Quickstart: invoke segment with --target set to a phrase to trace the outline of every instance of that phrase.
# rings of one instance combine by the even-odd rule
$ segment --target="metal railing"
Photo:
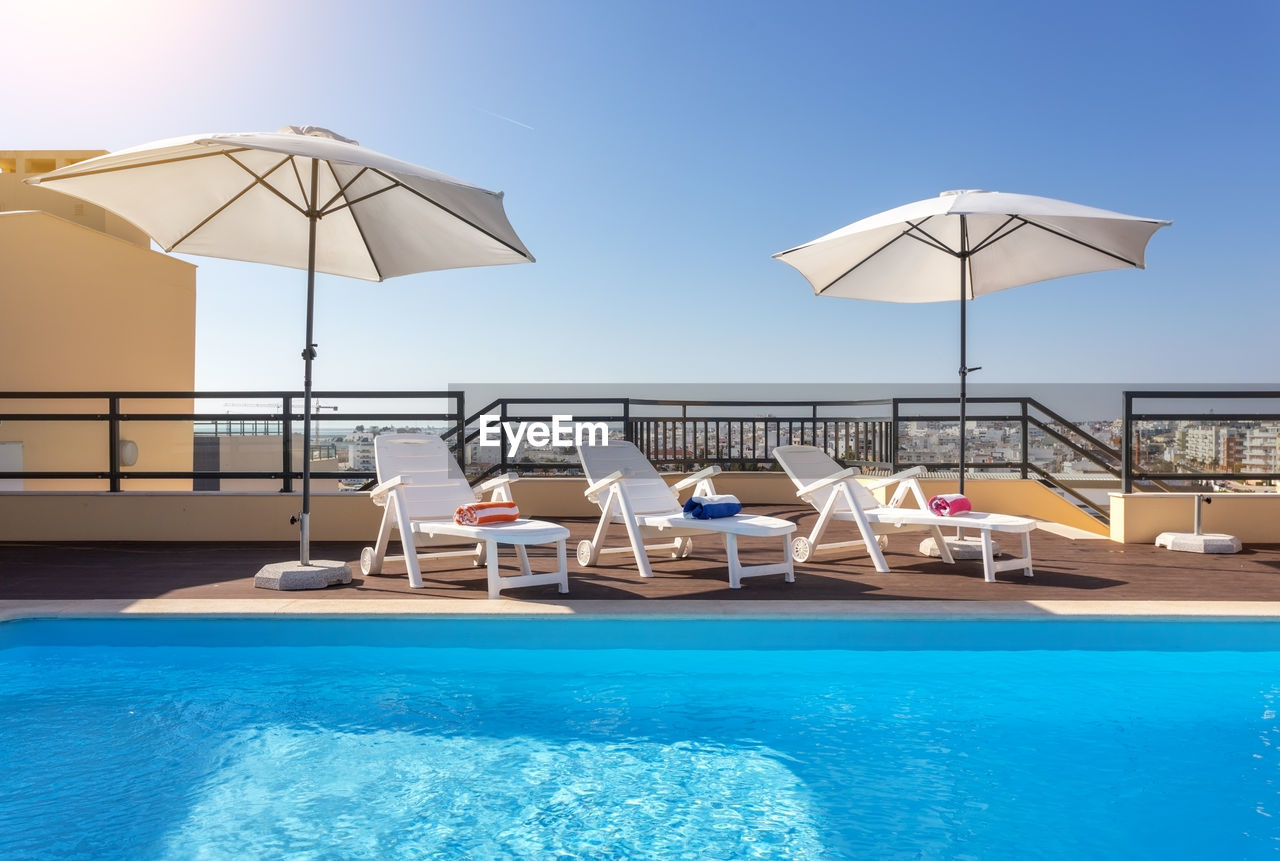
[[[512,457],[508,422],[553,422],[556,408],[574,409],[573,421],[605,423],[613,436],[633,442],[659,470],[684,470],[695,466],[716,465],[735,470],[773,469],[772,449],[778,445],[799,442],[824,446],[849,464],[887,467],[892,457],[889,419],[848,415],[852,409],[887,406],[890,401],[722,401],[619,398],[542,398],[497,398],[467,418],[466,444],[476,443],[480,438],[479,422],[484,415],[497,418],[500,437],[494,462],[479,464],[478,478],[513,470],[524,472],[581,472],[572,454],[559,463]],[[779,413],[761,416],[751,408]],[[589,414],[577,413],[577,408],[590,408]]]
[[[772,448],[786,444],[818,445],[840,461],[873,472],[894,472],[920,464],[934,471],[960,469],[957,461],[914,459],[903,455],[901,428],[908,422],[959,423],[958,397],[832,401],[712,401],[611,398],[498,398],[467,418],[467,444],[477,441],[481,416],[494,415],[501,422],[552,422],[555,407],[566,409],[590,406],[592,415],[574,414],[574,420],[608,423],[616,436],[634,442],[659,469],[686,470],[714,464],[733,470],[775,470]],[[1011,406],[1016,412],[969,414],[969,424],[1013,424],[1019,429],[1019,459],[1008,461],[968,461],[967,470],[1014,471],[1021,478],[1033,478],[1063,494],[1105,523],[1109,517],[1103,506],[1031,459],[1029,447],[1033,432],[1094,465],[1100,474],[1120,481],[1122,452],[1030,397],[1004,398],[968,398],[970,407]],[[492,461],[471,465],[478,479],[502,472],[577,474],[581,471],[571,454],[558,463],[513,457],[508,449],[511,439],[501,424],[499,450]],[[852,415],[864,410],[888,411],[888,416]],[[930,411],[926,408],[951,406],[955,413]],[[759,416],[760,408],[777,414]]]
[[[481,416],[492,415],[502,422],[550,421],[555,414],[572,412],[574,421],[604,423],[614,437],[632,440],[659,469],[678,470],[713,464],[736,470],[774,469],[771,450],[781,444],[804,443],[820,446],[841,461],[872,471],[895,471],[920,464],[933,471],[959,470],[960,463],[946,458],[944,433],[910,435],[911,423],[934,423],[954,435],[958,419],[957,398],[899,398],[835,401],[719,401],[616,398],[499,398],[468,416],[463,391],[328,391],[317,393],[313,423],[433,425],[477,478],[512,469],[528,473],[576,474],[581,472],[571,450],[557,460],[510,453],[506,428],[499,424],[501,442],[491,458],[467,464],[468,454],[475,456]],[[88,479],[105,481],[111,491],[121,491],[135,479],[187,479],[216,486],[219,480],[250,479],[278,481],[280,491],[292,491],[302,472],[293,451],[294,436],[302,430],[301,393],[285,391],[97,392],[0,392],[0,423],[45,422],[88,422],[100,424],[106,432],[89,443],[106,468],[55,469],[41,468],[0,472],[0,479]],[[1280,406],[1280,391],[1143,391],[1124,392],[1120,447],[1102,441],[1032,397],[970,397],[969,426],[1005,427],[1018,438],[1013,454],[1001,460],[968,461],[964,469],[1003,472],[1041,481],[1104,519],[1106,512],[1031,456],[1035,440],[1071,454],[1101,476],[1114,478],[1124,492],[1147,488],[1173,490],[1167,482],[1259,479],[1280,481],[1280,472],[1240,462],[1228,467],[1174,462],[1176,469],[1154,470],[1144,461],[1143,438],[1201,424],[1229,425],[1238,440],[1241,424],[1280,428],[1280,410],[1252,411],[1229,403],[1227,411],[1137,411],[1143,401],[1252,402],[1269,399]],[[122,429],[132,423],[188,422],[193,440],[205,434],[279,436],[279,466],[268,469],[135,469],[121,462]],[[433,411],[343,409],[341,416],[320,413],[319,402],[344,400],[390,401],[445,401],[445,409]],[[217,400],[270,401],[279,407],[235,414],[164,409],[164,402]],[[371,469],[313,471],[319,479],[366,479],[374,476]],[[314,440],[333,454],[333,438]],[[922,437],[928,440],[927,451],[911,444]]]
[[[1133,493],[1137,482],[1160,482],[1165,489],[1169,489],[1165,482],[1258,481],[1280,481],[1280,473],[1274,466],[1280,458],[1274,449],[1280,438],[1280,390],[1211,390],[1189,391],[1159,390],[1136,390],[1123,393],[1122,492]],[[1222,450],[1214,455],[1212,467],[1207,459],[1199,464],[1190,462],[1179,447],[1175,447],[1174,462],[1181,469],[1159,470],[1144,469],[1143,448],[1140,437],[1143,424],[1156,425],[1149,432],[1163,434],[1194,433],[1193,425],[1226,425],[1232,429],[1226,435],[1214,432],[1213,445],[1223,441]],[[1240,440],[1241,423],[1264,425],[1278,426],[1269,453],[1272,469],[1244,470],[1245,460],[1234,458],[1225,440]],[[1140,412],[1134,407],[1141,401],[1188,401],[1206,402],[1270,400],[1277,408],[1267,412],[1255,412],[1232,408],[1223,413],[1215,410]]]
[[[301,464],[294,464],[293,437],[302,432],[302,391],[102,392],[39,392],[0,392],[0,424],[26,422],[94,422],[106,425],[105,458],[107,469],[42,469],[0,472],[0,479],[83,479],[107,481],[110,492],[122,491],[127,480],[149,479],[190,479],[198,483],[235,479],[279,480],[281,492],[290,492],[301,477]],[[203,431],[224,429],[231,432],[235,424],[255,429],[277,429],[280,447],[279,468],[264,470],[185,470],[181,469],[139,470],[125,467],[121,460],[122,425],[131,423],[190,422],[193,439]],[[321,400],[355,399],[384,401],[421,400],[447,400],[451,406],[444,412],[399,411],[344,411],[340,420],[345,424],[380,422],[424,423],[448,422],[440,432],[445,439],[459,439],[464,425],[465,408],[463,392],[415,391],[326,391],[313,393],[313,427],[320,422],[334,423],[334,414],[322,414],[317,407]],[[278,401],[278,411],[235,413],[159,411],[123,408],[130,401],[213,400]],[[96,402],[106,408],[83,411],[15,411],[6,407],[15,401],[56,402],[83,401]],[[314,479],[366,479],[375,476],[372,470],[310,471]],[[332,440],[315,441],[310,455],[334,453]]]
[[[1016,471],[1021,479],[1033,478],[1068,497],[1104,523],[1109,522],[1109,514],[1101,506],[1068,483],[1031,461],[1030,449],[1033,431],[1056,444],[1063,446],[1097,468],[1098,473],[1120,480],[1122,452],[1092,435],[1032,397],[970,397],[965,400],[968,407],[1012,406],[1016,411],[1011,413],[967,412],[967,424],[1012,424],[1018,427],[1020,456],[1017,460],[976,462],[966,457],[965,471]],[[891,422],[895,432],[893,445],[896,456],[893,463],[894,472],[919,465],[931,470],[959,470],[963,466],[957,461],[922,460],[902,457],[899,453],[901,448],[897,434],[903,422],[926,421],[959,424],[958,397],[893,398]],[[957,413],[907,413],[905,406],[954,405]]]

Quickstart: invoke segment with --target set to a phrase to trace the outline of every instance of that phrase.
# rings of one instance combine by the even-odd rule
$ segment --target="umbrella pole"
[[[302,510],[300,518],[300,564],[304,566],[310,565],[309,530],[311,462],[312,363],[316,353],[313,337],[316,233],[318,218],[316,208],[318,189],[318,161],[312,158],[310,201],[308,214],[309,232],[306,325],[306,339],[302,356],[304,360],[304,425],[302,486]]]
[[[967,300],[967,274],[969,253],[968,249],[966,216],[961,215],[960,239],[961,243],[960,259],[960,364],[959,368],[960,388],[959,411],[959,493],[964,494],[966,463],[966,420],[967,376],[969,369],[967,365],[966,336],[967,323],[966,318]]]

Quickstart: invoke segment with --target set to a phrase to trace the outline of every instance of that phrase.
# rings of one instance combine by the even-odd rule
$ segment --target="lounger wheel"
[[[673,558],[686,558],[690,556],[692,551],[692,539],[687,536],[682,536],[676,539],[675,547],[672,554]]]
[[[372,573],[373,565],[374,549],[371,547],[366,547],[362,549],[360,559],[360,569],[363,575],[368,575]]]
[[[583,540],[578,543],[576,550],[576,558],[579,565],[583,567],[587,567],[591,564],[593,549],[593,543],[589,540]]]
[[[807,561],[811,558],[813,547],[808,538],[802,537],[798,537],[792,540],[791,549],[793,561],[802,563]]]
[[[877,545],[881,551],[887,551],[889,542],[887,534],[876,534],[876,541]]]

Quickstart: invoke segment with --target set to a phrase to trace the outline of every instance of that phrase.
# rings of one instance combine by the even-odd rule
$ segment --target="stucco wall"
[[[1194,523],[1194,494],[1137,493],[1133,494],[1113,493],[1111,497],[1111,538],[1121,543],[1151,544],[1162,531],[1192,532]],[[1211,500],[1210,504],[1201,504],[1202,532],[1231,534],[1246,543],[1280,543],[1280,492],[1198,494]]]
[[[41,212],[0,212],[0,369],[0,391],[190,391],[194,389],[196,287],[194,265]],[[0,441],[21,441],[25,471],[62,469],[105,470],[108,466],[107,426],[102,422],[2,422]],[[191,470],[191,422],[134,422],[122,428],[122,437],[137,442],[139,471]],[[107,401],[4,400],[0,401],[0,412],[106,413]],[[122,404],[123,412],[191,412],[192,400],[130,400]],[[23,480],[26,489],[106,489],[106,481]],[[190,481],[133,482],[134,489],[190,489]]]
[[[297,527],[288,523],[289,517],[300,510],[300,494],[272,492],[248,493],[21,493],[0,493],[0,541],[284,541],[297,539]],[[1035,482],[1008,481],[968,482],[966,492],[985,510],[1022,515],[1076,526],[1073,517],[1085,518],[1075,508]],[[373,542],[382,512],[364,493],[318,493],[313,494],[312,539]],[[584,478],[529,478],[513,484],[514,496],[524,515],[552,519],[567,517],[598,517],[599,509],[583,497]],[[747,504],[802,505],[785,475],[774,473],[725,473],[717,478],[717,491],[734,493]],[[948,482],[930,482],[926,494],[954,489]],[[1094,523],[1092,531],[1104,533],[1104,528]]]

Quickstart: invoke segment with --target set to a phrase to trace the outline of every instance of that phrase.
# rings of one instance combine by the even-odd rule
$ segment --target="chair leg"
[[[653,573],[647,555],[642,532],[637,521],[637,516],[632,508],[624,490],[616,486],[612,489],[617,493],[617,498],[640,574],[641,578],[653,578]]]
[[[502,587],[498,565],[497,542],[490,540],[485,541],[488,595],[490,599],[500,599],[500,592]]]
[[[576,557],[579,565],[583,567],[591,567],[597,564],[606,539],[617,503],[615,490],[611,488],[608,492],[605,502],[601,506],[601,516],[593,537],[590,541],[584,540],[579,542],[576,552]]]
[[[392,507],[390,502],[385,507],[379,531],[374,547],[370,549],[366,549],[367,553],[362,552],[362,574],[380,574],[385,559],[394,520]]]
[[[981,529],[981,540],[984,574],[984,578],[986,582],[995,582],[995,570],[993,554],[992,537],[992,530],[988,529]]]
[[[560,594],[565,594],[569,592],[567,569],[567,558],[566,543],[564,538],[556,542],[557,546],[557,561],[560,578],[558,586],[558,590]]]
[[[890,569],[879,546],[876,535],[863,510],[857,503],[847,485],[843,482],[839,488],[838,492],[844,494],[849,508],[853,515],[858,528],[873,563],[875,570],[880,573],[890,573]],[[833,509],[836,496],[834,493],[829,503]]]
[[[954,564],[955,560],[939,526],[932,526],[930,529],[931,534],[939,550],[939,554],[943,562],[950,564]]]
[[[388,501],[388,508],[394,505],[396,510],[395,515],[404,552],[404,557],[411,588],[421,589],[423,585],[416,542],[416,536],[413,530],[411,521],[402,507],[396,503],[394,490],[392,499]]]
[[[729,582],[731,589],[739,589],[741,585],[742,568],[738,555],[737,538],[736,534],[725,532],[724,537],[725,547],[728,560]],[[789,550],[787,556],[788,560],[790,556]]]

